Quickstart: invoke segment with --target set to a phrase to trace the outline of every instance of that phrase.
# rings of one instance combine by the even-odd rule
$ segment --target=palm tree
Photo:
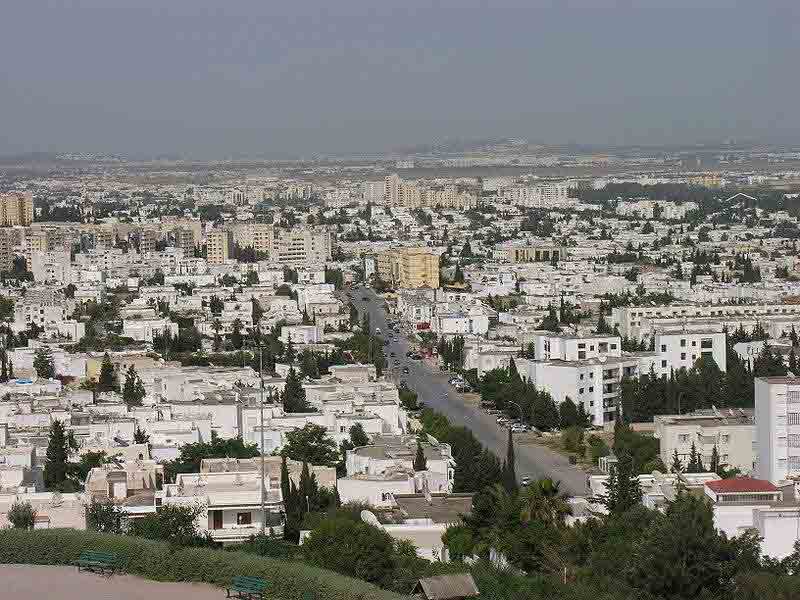
[[[565,494],[560,491],[560,481],[555,481],[550,478],[543,478],[534,482],[525,489],[521,498],[523,507],[521,517],[524,522],[537,521],[555,525],[563,525],[566,517],[572,514],[572,510]]]

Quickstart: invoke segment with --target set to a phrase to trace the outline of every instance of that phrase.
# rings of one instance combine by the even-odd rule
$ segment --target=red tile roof
[[[724,479],[706,482],[706,486],[716,493],[756,493],[777,492],[778,488],[768,481],[749,478],[735,478],[731,479]]]

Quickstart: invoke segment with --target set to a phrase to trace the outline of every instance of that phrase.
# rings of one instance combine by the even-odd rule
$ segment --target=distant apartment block
[[[9,192],[0,194],[0,225],[4,226],[25,225],[30,225],[33,220],[33,197],[31,192]]]
[[[542,262],[549,262],[555,260],[559,260],[565,257],[565,251],[560,245],[547,242],[535,243],[511,243],[506,245],[504,249],[509,261],[513,263]]]
[[[377,257],[377,272],[379,278],[398,288],[439,288],[439,256],[423,248],[404,248],[380,253]]]
[[[206,241],[207,253],[206,259],[209,264],[222,264],[231,258],[233,246],[233,237],[232,232],[226,229],[214,229],[208,233]]]

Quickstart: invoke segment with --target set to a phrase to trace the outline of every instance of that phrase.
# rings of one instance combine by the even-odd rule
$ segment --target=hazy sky
[[[138,153],[174,153],[202,157],[224,157],[233,154],[285,154],[310,156],[319,153],[381,150],[445,139],[517,136],[550,143],[649,144],[694,142],[728,137],[800,142],[800,0],[704,1],[528,1],[260,0],[56,0],[4,0],[0,25],[0,154],[35,151],[80,151]]]

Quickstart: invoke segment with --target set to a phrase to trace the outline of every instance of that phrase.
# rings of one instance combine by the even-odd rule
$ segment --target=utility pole
[[[264,390],[263,367],[263,347],[259,345],[260,356],[259,361],[260,389],[260,451],[261,473],[261,509],[262,513],[261,532],[261,536],[265,535],[266,529],[266,500],[265,477],[264,436]]]

